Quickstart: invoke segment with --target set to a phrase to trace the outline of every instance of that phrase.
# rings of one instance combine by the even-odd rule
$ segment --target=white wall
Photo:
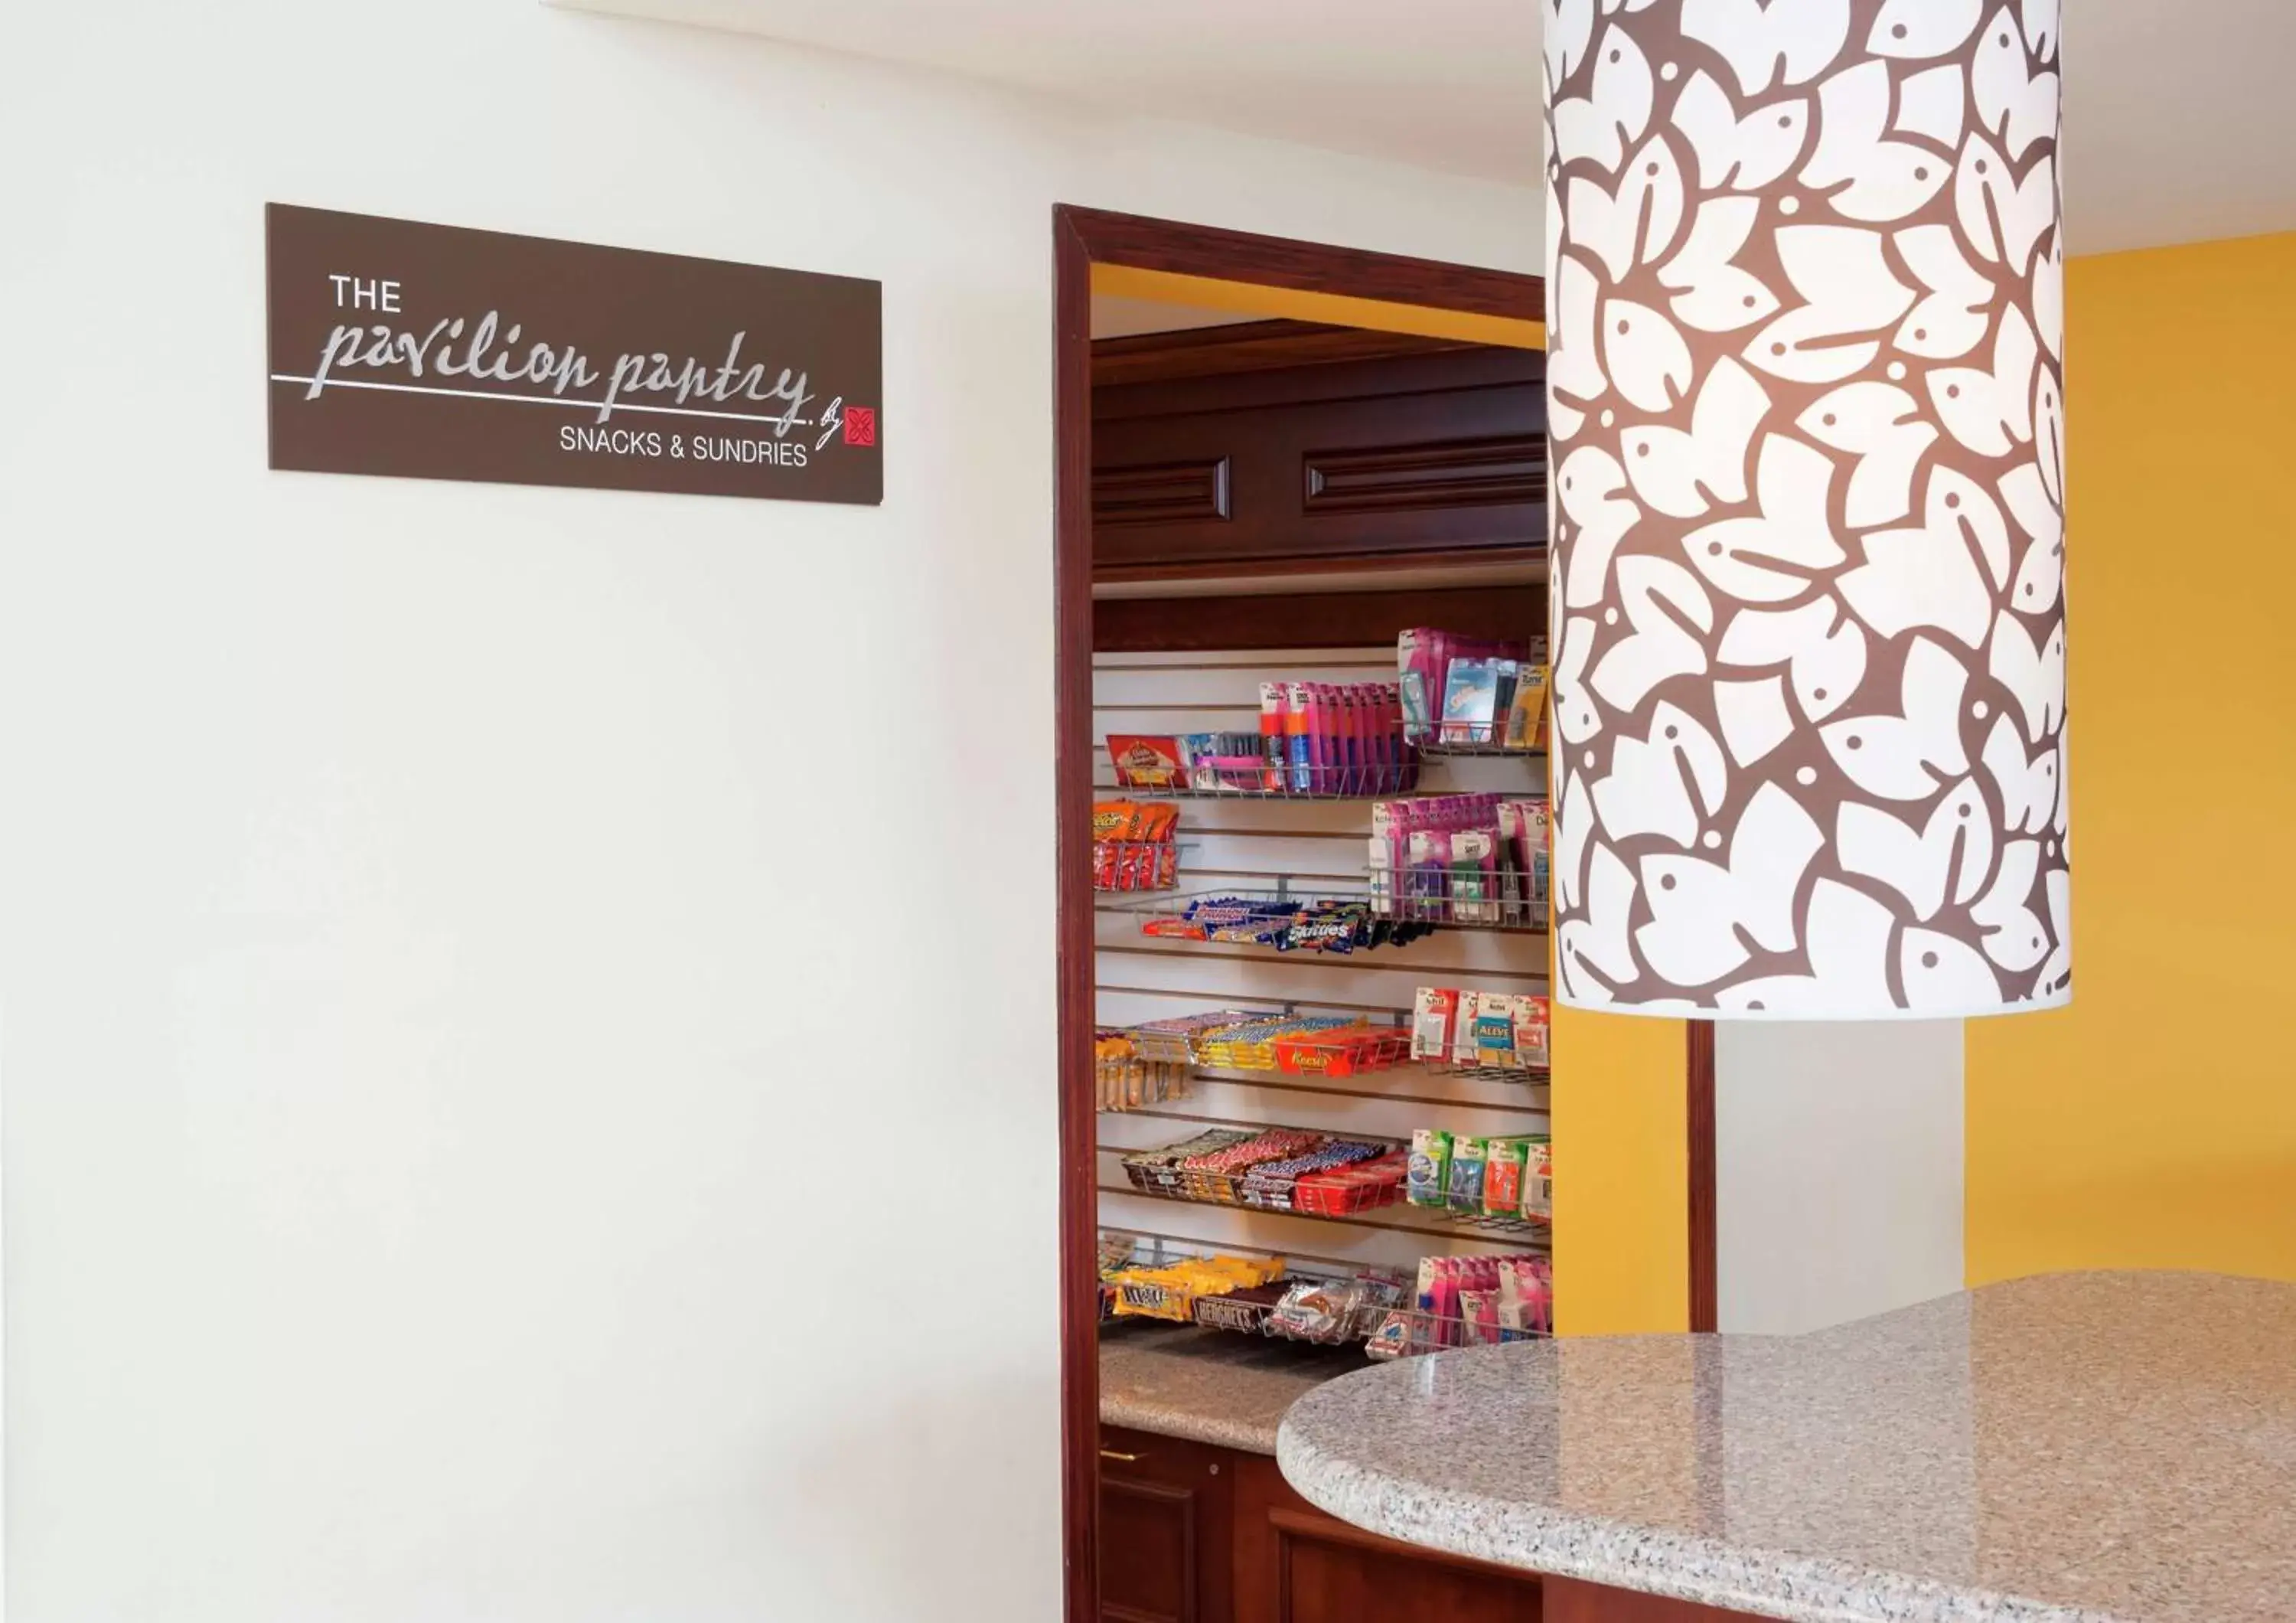
[[[0,1092],[4,1108],[7,1600],[12,1623],[1054,1618],[1056,1599],[1049,206],[1062,199],[1519,268],[1538,268],[1538,206],[1498,188],[1062,108],[742,39],[545,10],[524,0],[144,0],[12,9],[0,39],[0,308],[10,375],[0,413]],[[262,210],[271,199],[882,278],[888,497],[882,509],[278,474],[264,470]],[[900,978],[916,942],[947,949],[932,978]]]
[[[1964,1281],[1963,1022],[1915,1021],[1871,1024],[1718,1023],[1716,1029],[1718,1324],[1723,1331],[1790,1333],[1822,1328],[1961,1289]]]

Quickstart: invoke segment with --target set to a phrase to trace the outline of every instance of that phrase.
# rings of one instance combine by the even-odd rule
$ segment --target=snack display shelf
[[[1413,1068],[1430,1077],[1540,1087],[1551,1085],[1551,1069],[1546,1065],[1461,1063],[1413,1056],[1412,1010],[1397,1009],[1384,1024],[1374,1015],[1303,1016],[1296,1004],[1278,1009],[1226,1009],[1134,1026],[1099,1028],[1101,1077],[1103,1087],[1126,1075],[1152,1079],[1172,1098],[1185,1095],[1185,1083],[1198,1077],[1252,1083],[1271,1074],[1304,1080],[1298,1091],[1313,1092],[1312,1082]],[[1340,1090],[1341,1097],[1361,1097],[1359,1090]]]
[[[1313,787],[1242,784],[1178,784],[1157,786],[1135,783],[1096,791],[1142,799],[1258,800],[1325,802],[1370,801],[1397,798],[1410,794],[1413,779],[1398,779],[1395,773],[1367,774],[1339,772]]]
[[[1364,1345],[1368,1356],[1418,1355],[1455,1347],[1546,1338],[1552,1324],[1535,1329],[1500,1328],[1463,1310],[1442,1311],[1414,1298],[1414,1284],[1398,1271],[1246,1247],[1218,1246],[1168,1236],[1102,1230],[1102,1320],[1182,1325],[1327,1346]],[[1217,1292],[1193,1290],[1181,1282],[1130,1277],[1236,1253],[1272,1262],[1281,1272],[1276,1279]],[[1285,1311],[1284,1298],[1304,1285],[1321,1298],[1312,1312]]]
[[[1300,890],[1280,882],[1272,887],[1182,890],[1143,894],[1136,900],[1109,904],[1137,919],[1143,934],[1162,939],[1267,946],[1281,951],[1365,951],[1406,946],[1439,930],[1468,930],[1535,936],[1548,935],[1546,903],[1496,899],[1467,901],[1423,890],[1375,900],[1369,890]]]
[[[1153,1198],[1313,1219],[1353,1217],[1398,1204],[1403,1199],[1405,1141],[1391,1137],[1356,1133],[1341,1133],[1208,1116],[1170,1115],[1168,1118],[1214,1130],[1192,1141],[1153,1149],[1115,1149],[1131,1192]],[[1350,1158],[1305,1167],[1300,1162],[1351,1153]],[[1250,1153],[1231,1165],[1203,1165]]]
[[[1410,1207],[1414,1210],[1425,1210],[1454,1227],[1501,1235],[1520,1240],[1537,1249],[1551,1249],[1552,1220],[1453,1211],[1437,1211],[1431,1208]]]
[[[1103,1195],[1123,1195],[1217,1209],[1441,1238],[1443,1214],[1406,1206],[1398,1190],[1394,1199],[1348,1212],[1302,1210],[1201,1198],[1180,1190],[1147,1189],[1131,1183],[1103,1181],[1096,1187]]]
[[[1417,754],[1423,758],[1496,758],[1544,760],[1549,753],[1544,745],[1536,746],[1507,742],[1503,736],[1494,738],[1490,729],[1478,727],[1456,729],[1462,736],[1443,737],[1431,737],[1413,740]]]
[[[1435,1061],[1423,1061],[1426,1073],[1431,1076],[1451,1080],[1493,1082],[1530,1087],[1546,1087],[1552,1084],[1552,1068],[1452,1064]]]

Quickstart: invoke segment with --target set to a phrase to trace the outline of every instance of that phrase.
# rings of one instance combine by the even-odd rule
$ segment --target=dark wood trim
[[[1103,565],[1095,579],[1109,584],[1168,581],[1216,581],[1227,579],[1251,579],[1327,574],[1335,567],[1330,556],[1257,558],[1247,562],[1210,561],[1201,564],[1168,563],[1140,565]],[[1505,567],[1540,565],[1547,556],[1542,546],[1500,546],[1391,554],[1360,553],[1348,556],[1343,567],[1349,573],[1394,570],[1426,570],[1450,566]]]
[[[1434,350],[1414,350],[1378,358],[1184,377],[1095,389],[1094,412],[1096,424],[1193,412],[1247,412],[1269,407],[1357,400],[1387,403],[1399,395],[1480,388],[1506,389],[1544,382],[1545,353],[1488,344],[1464,344]]]
[[[1693,1332],[1713,1332],[1718,1329],[1718,1271],[1717,1223],[1715,1026],[1711,1020],[1687,1020],[1687,1115],[1689,1164],[1688,1232],[1689,1262],[1689,1329]]]
[[[1545,320],[1545,284],[1542,277],[1408,257],[1344,249],[1289,239],[1062,205],[1061,215],[1082,239],[1090,262],[1533,322]]]
[[[1477,347],[1470,342],[1277,318],[1094,340],[1093,380],[1101,388],[1349,362],[1386,360],[1403,356],[1445,352]]]
[[[1057,955],[1061,1384],[1065,1623],[1095,1623],[1097,1610],[1098,1393],[1093,963],[1094,915],[1088,858],[1094,758],[1091,696],[1093,630],[1091,267],[1096,262],[1516,319],[1543,320],[1546,296],[1542,278],[1057,205],[1053,213],[1054,291],[1056,927]]]
[[[1063,1540],[1066,1623],[1097,1623],[1099,1437],[1096,1245],[1097,1168],[1094,1050],[1094,894],[1091,886],[1093,557],[1090,337],[1090,255],[1085,241],[1062,208],[1054,214],[1054,264],[1055,551],[1054,576],[1056,624],[1055,705],[1058,1110]]]
[[[1391,644],[1401,629],[1436,625],[1470,636],[1510,640],[1521,638],[1524,627],[1546,624],[1545,591],[1537,584],[1512,586],[1285,594],[1262,596],[1103,599],[1094,603],[1094,648],[1098,653],[1177,652],[1247,648],[1342,647]]]

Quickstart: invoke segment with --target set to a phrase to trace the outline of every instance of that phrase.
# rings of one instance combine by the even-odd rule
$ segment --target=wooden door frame
[[[1057,204],[1054,209],[1055,445],[1056,759],[1060,1231],[1063,1536],[1065,1623],[1096,1623],[1098,1434],[1096,1116],[1094,1082],[1094,895],[1089,883],[1092,790],[1092,271],[1099,264],[1509,319],[1545,320],[1544,278]],[[1686,1056],[1693,1329],[1711,1329],[1714,1303],[1712,1041],[1694,1022]]]

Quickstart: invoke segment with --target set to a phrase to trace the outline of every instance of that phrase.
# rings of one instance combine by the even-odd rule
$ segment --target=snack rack
[[[1369,773],[1356,770],[1333,769],[1326,777],[1296,787],[1292,782],[1236,771],[1222,776],[1203,775],[1170,783],[1136,782],[1124,786],[1110,785],[1105,792],[1139,799],[1269,800],[1274,801],[1355,801],[1397,797],[1409,793],[1409,778],[1394,772]],[[1109,748],[1104,743],[1100,749],[1108,770]]]
[[[1545,746],[1507,743],[1501,729],[1480,725],[1460,726],[1455,722],[1447,731],[1447,736],[1431,736],[1416,740],[1414,746],[1421,758],[1470,757],[1490,757],[1543,760],[1546,753]]]
[[[1544,1070],[1413,1060],[1404,1032],[1420,986],[1454,986],[1483,993],[1544,993],[1547,978],[1546,921],[1505,896],[1456,898],[1441,894],[1387,897],[1391,937],[1367,950],[1316,951],[1188,935],[1185,917],[1194,902],[1239,897],[1302,910],[1370,903],[1373,802],[1418,795],[1544,794],[1544,755],[1469,739],[1431,740],[1398,789],[1390,767],[1369,780],[1341,779],[1308,791],[1240,770],[1227,785],[1118,786],[1104,747],[1095,789],[1106,797],[1182,799],[1189,859],[1177,891],[1096,897],[1097,1018],[1114,1032],[1218,1009],[1309,1015],[1393,1034],[1384,1044],[1353,1039],[1356,1059],[1324,1066],[1315,1038],[1274,1051],[1193,1055],[1182,1094],[1099,1117],[1100,1220],[1105,1232],[1142,1236],[1172,1255],[1283,1256],[1297,1279],[1412,1279],[1423,1256],[1520,1256],[1546,1247],[1546,1223],[1388,1201],[1324,1212],[1286,1209],[1243,1199],[1242,1180],[1185,1193],[1140,1189],[1125,1173],[1126,1155],[1167,1148],[1205,1129],[1303,1128],[1352,1141],[1405,1145],[1416,1127],[1440,1125],[1464,1135],[1544,1133],[1550,1080]],[[1392,681],[1397,651],[1390,646],[1325,651],[1256,650],[1096,658],[1095,720],[1102,737],[1244,729],[1253,724],[1260,684],[1270,680]],[[1264,1290],[1208,1309],[1213,1327],[1243,1329],[1274,1311]],[[1431,1346],[1459,1343],[1457,1323],[1426,1327],[1414,1339]]]
[[[1259,922],[1277,913],[1290,913],[1310,927],[1317,915],[1361,910],[1371,926],[1388,926],[1373,942],[1349,950],[1375,951],[1389,945],[1407,945],[1423,933],[1437,930],[1486,930],[1545,935],[1548,928],[1543,910],[1535,913],[1525,897],[1506,894],[1468,896],[1450,877],[1406,876],[1415,882],[1397,887],[1394,894],[1375,894],[1368,888],[1295,888],[1283,879],[1262,888],[1205,887],[1170,890],[1132,901],[1128,905],[1144,934],[1184,940],[1206,940],[1285,950],[1319,951],[1311,927],[1300,943],[1289,946],[1265,938],[1272,933]]]
[[[1413,1300],[1410,1278],[1395,1271],[1363,1268],[1341,1259],[1286,1253],[1280,1259],[1285,1272],[1280,1282],[1245,1286],[1218,1295],[1189,1293],[1144,1282],[1118,1281],[1109,1276],[1133,1270],[1157,1270],[1212,1256],[1205,1248],[1176,1235],[1102,1230],[1103,1323],[1128,1322],[1114,1310],[1120,1297],[1132,1310],[1131,1325],[1175,1324],[1331,1347],[1364,1345],[1377,1338],[1386,1342],[1385,1355],[1423,1354],[1485,1342],[1543,1339],[1552,1330],[1508,1328],[1491,1339],[1464,1314],[1422,1307]],[[1355,1296],[1332,1303],[1336,1310],[1301,1322],[1287,1321],[1278,1309],[1287,1287],[1305,1282]],[[1275,1259],[1276,1253],[1251,1250],[1252,1256]]]

